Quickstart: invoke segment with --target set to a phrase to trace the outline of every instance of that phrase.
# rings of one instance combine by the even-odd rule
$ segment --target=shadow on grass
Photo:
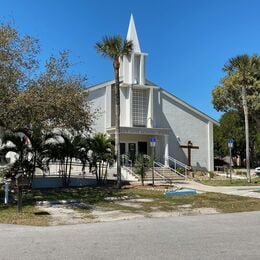
[[[93,204],[104,201],[105,197],[116,196],[120,196],[121,191],[112,186],[90,186],[86,187],[82,187],[72,188],[73,187],[63,188],[49,189],[29,190],[24,192],[23,199],[23,204],[33,205],[38,201],[47,201],[64,200],[71,199],[80,200],[83,202]]]
[[[34,215],[40,216],[44,216],[49,215],[51,214],[45,211],[38,211],[40,212],[35,212]]]

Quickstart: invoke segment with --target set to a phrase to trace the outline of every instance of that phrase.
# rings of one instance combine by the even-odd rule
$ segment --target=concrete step
[[[179,174],[173,170],[172,170],[169,168],[165,168],[159,167],[161,168],[156,168],[156,171],[161,175],[168,179],[178,180],[182,180],[186,178],[180,174]]]
[[[184,180],[185,178],[172,170],[170,168],[156,167],[154,171],[154,180],[157,181],[162,181],[171,182],[175,180]],[[152,172],[150,169],[146,174],[145,180],[152,180]]]

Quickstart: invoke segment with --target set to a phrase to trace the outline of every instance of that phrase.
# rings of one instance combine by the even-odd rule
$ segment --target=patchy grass
[[[181,206],[186,206],[190,209],[209,208],[214,208],[219,212],[227,213],[249,211],[260,211],[260,199],[251,198],[229,195],[214,193],[206,193],[194,195],[164,196],[163,190],[157,190],[147,187],[127,188],[119,190],[112,187],[92,187],[72,188],[62,189],[34,190],[25,192],[23,196],[23,206],[21,214],[17,214],[16,204],[4,205],[0,203],[0,223],[37,225],[48,225],[50,218],[45,211],[39,212],[35,206],[37,201],[50,200],[58,200],[75,199],[90,205],[101,208],[106,211],[111,211],[115,210],[130,213],[135,213],[139,214],[162,211],[165,212],[179,212]],[[76,210],[85,214],[87,218],[91,218],[91,208],[81,208]],[[114,199],[109,201],[104,198],[113,197]],[[135,202],[130,200],[135,198]],[[140,199],[150,199],[146,201]]]
[[[199,181],[203,184],[213,186],[257,186],[259,185],[260,187],[260,177],[255,177],[254,179],[253,177],[251,183],[248,183],[246,179],[232,179],[231,183],[230,180],[231,179],[219,179],[203,180]]]
[[[199,208],[216,208],[220,212],[227,213],[249,211],[260,211],[260,199],[230,195],[215,193],[205,193],[194,195],[164,196],[161,191],[141,190],[135,190],[134,194],[136,194],[146,198],[153,198],[155,199],[154,203],[146,203],[152,207],[159,207],[160,210],[165,211],[172,211],[180,206],[190,204],[192,209]],[[130,194],[132,194],[133,190],[129,190]]]
[[[36,209],[34,205],[27,205],[22,208],[22,212],[21,213],[17,213],[17,209],[16,205],[12,204],[6,205],[0,204],[0,223],[13,224],[25,225],[44,226],[48,225],[49,221],[49,215],[43,212],[40,212]]]

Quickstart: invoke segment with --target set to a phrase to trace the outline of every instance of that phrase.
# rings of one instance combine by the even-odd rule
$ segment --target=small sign
[[[151,147],[155,147],[156,145],[156,138],[155,137],[151,137],[149,141],[150,141],[150,145]]]
[[[229,148],[233,148],[233,141],[234,140],[230,139],[228,141],[228,146]]]

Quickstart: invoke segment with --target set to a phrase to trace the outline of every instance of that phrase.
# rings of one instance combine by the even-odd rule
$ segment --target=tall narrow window
[[[133,80],[134,84],[140,84],[140,55],[134,55],[134,78]]]
[[[148,104],[148,90],[144,89],[133,89],[133,103],[132,110],[133,126],[142,127],[146,127],[147,125]]]

